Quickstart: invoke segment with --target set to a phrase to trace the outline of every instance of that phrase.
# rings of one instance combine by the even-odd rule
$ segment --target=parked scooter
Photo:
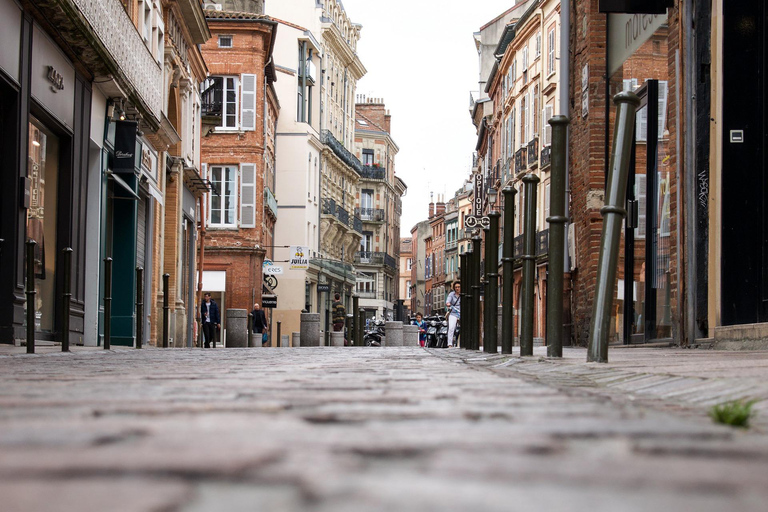
[[[381,347],[382,338],[385,336],[385,328],[384,330],[385,323],[383,319],[374,319],[369,324],[364,334],[365,345],[368,346]]]
[[[447,334],[448,324],[444,317],[435,315],[424,318],[427,324],[426,345],[429,348],[443,348],[447,347]]]

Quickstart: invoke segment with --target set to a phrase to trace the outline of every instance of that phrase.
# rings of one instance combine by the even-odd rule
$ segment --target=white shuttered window
[[[254,228],[256,224],[256,165],[251,163],[244,163],[240,165],[241,182],[240,193],[240,227],[245,228]]]

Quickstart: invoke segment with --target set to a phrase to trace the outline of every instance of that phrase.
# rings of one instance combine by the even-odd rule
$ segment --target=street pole
[[[460,282],[462,292],[460,294],[460,303],[462,304],[461,313],[461,317],[462,321],[466,321],[468,319],[469,309],[469,294],[465,293],[468,289],[467,276],[467,259],[468,253],[459,254],[459,260]],[[459,347],[466,349],[467,347],[467,340],[468,338],[465,329],[460,329]]]
[[[540,180],[536,175],[529,173],[522,178],[525,187],[524,208],[525,216],[524,221],[525,225],[523,254],[522,258],[523,262],[521,303],[520,356],[533,356],[534,297],[535,268],[536,248],[536,201],[537,187]]]
[[[144,314],[143,291],[143,279],[144,271],[143,267],[139,266],[136,269],[137,286],[136,297],[136,341],[135,346],[137,349],[141,349],[143,345],[143,318]]]
[[[36,295],[35,276],[35,265],[34,258],[35,248],[37,244],[36,240],[29,239],[26,243],[26,263],[27,267],[26,284],[26,309],[27,321],[26,352],[29,354],[35,353],[35,299]]]
[[[62,252],[63,266],[63,275],[62,312],[60,335],[62,352],[69,352],[69,347],[70,315],[71,311],[71,265],[73,249],[69,247],[65,247]]]
[[[352,320],[352,327],[351,331],[353,342],[349,345],[356,346],[362,346],[358,331],[358,319],[356,314],[359,309],[359,296],[356,294],[353,295]]]
[[[550,216],[546,219],[549,224],[549,251],[547,289],[547,317],[546,324],[547,356],[562,358],[563,305],[565,225],[568,219],[565,214],[566,166],[568,117],[559,115],[550,119],[549,123],[552,127],[552,153],[550,186]]]
[[[163,275],[163,329],[162,348],[168,348],[169,342],[169,324],[170,318],[169,295],[169,284],[170,274],[167,273]],[[213,332],[213,342],[215,347],[216,332]]]
[[[485,253],[486,263],[486,276],[485,278],[487,290],[485,301],[486,332],[483,346],[486,353],[498,353],[498,277],[499,227],[500,213],[497,211],[491,211],[488,216],[490,221],[489,229],[486,232],[486,249]]]
[[[613,144],[606,189],[605,205],[601,210],[603,223],[595,289],[595,298],[590,325],[587,362],[608,362],[608,339],[610,331],[611,316],[610,311],[612,304],[618,263],[622,222],[627,213],[625,208],[627,183],[635,123],[636,109],[640,102],[639,98],[632,92],[624,91],[613,97],[617,108],[613,139]]]
[[[105,267],[104,310],[104,342],[103,347],[106,351],[111,349],[111,315],[112,293],[112,266],[113,260],[110,256],[104,259]]]
[[[466,285],[464,286],[466,299],[465,305],[466,309],[466,314],[463,306],[462,310],[462,337],[467,336],[463,346],[465,349],[472,350],[474,345],[474,331],[472,327],[475,316],[474,305],[473,276],[474,255],[472,245],[470,245],[465,253],[466,259],[466,266],[463,271],[466,275]]]
[[[504,199],[504,229],[502,266],[503,264],[502,311],[502,354],[512,354],[512,348],[514,344],[514,270],[513,266],[514,256],[514,217],[515,211],[514,202],[517,192],[512,186],[507,186],[502,191]]]
[[[481,341],[480,316],[480,302],[482,287],[480,280],[481,272],[481,245],[482,241],[479,235],[472,236],[473,256],[472,275],[473,304],[472,308],[473,314],[471,329],[473,334],[473,341],[472,350],[479,350]]]

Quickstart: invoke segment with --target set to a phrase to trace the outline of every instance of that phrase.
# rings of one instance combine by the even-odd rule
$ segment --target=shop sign
[[[262,297],[261,307],[271,309],[277,308],[277,295],[271,295],[263,294]]]
[[[331,288],[331,285],[329,284],[318,284],[317,287],[317,291],[322,293],[325,292],[325,293],[330,292]]]
[[[624,62],[640,48],[653,34],[658,29],[667,22],[667,14],[608,14],[608,73],[610,77],[620,69]]]
[[[308,259],[309,253],[309,247],[303,246],[290,246],[289,269],[292,270],[305,270],[309,268],[309,263]]]
[[[113,165],[113,170],[118,171],[133,171],[135,166],[136,137],[137,135],[137,121],[117,121],[115,133],[115,151]]]
[[[651,14],[664,14],[667,8],[674,6],[674,0],[599,0],[599,12],[604,13],[628,13]]]
[[[56,93],[61,90],[64,90],[64,77],[52,66],[48,66],[48,71],[46,76],[49,82],[52,84],[51,89],[52,92]]]
[[[263,273],[266,275],[283,275],[283,268],[274,264],[270,262],[268,266],[265,261],[265,263],[263,266]]]
[[[484,194],[483,185],[483,178],[482,173],[479,172],[474,174],[473,181],[473,202],[472,213],[474,216],[481,217],[483,213],[483,200]]]
[[[143,142],[141,148],[141,165],[146,174],[151,177],[155,181],[157,181],[157,171],[158,159],[157,155],[149,146],[146,142]]]

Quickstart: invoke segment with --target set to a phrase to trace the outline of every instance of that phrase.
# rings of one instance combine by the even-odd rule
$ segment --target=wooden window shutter
[[[242,130],[251,131],[255,130],[256,120],[256,90],[257,82],[255,74],[243,74],[241,77],[241,126]]]
[[[255,227],[256,219],[256,165],[251,163],[244,163],[240,165],[241,180],[240,195],[240,227],[245,228],[251,228]]]

